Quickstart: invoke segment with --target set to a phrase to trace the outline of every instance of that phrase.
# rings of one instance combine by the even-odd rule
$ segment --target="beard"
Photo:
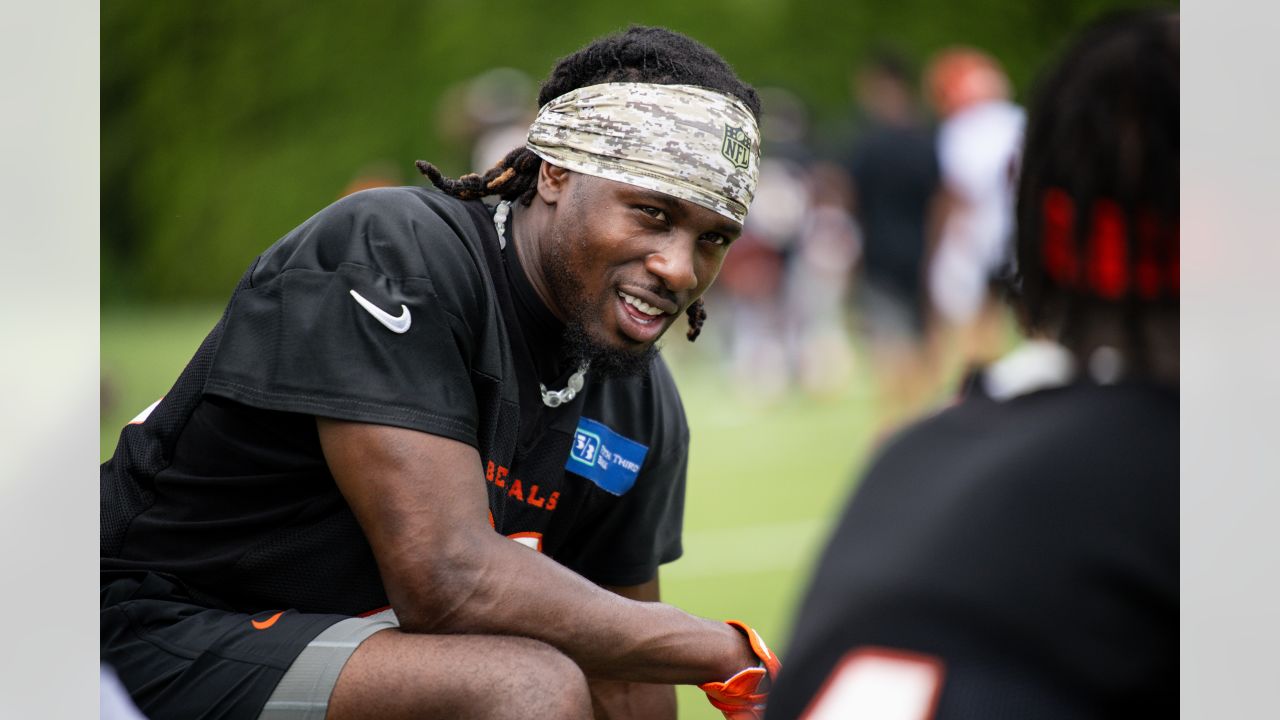
[[[646,376],[659,348],[657,343],[635,349],[621,348],[610,345],[592,334],[588,327],[592,312],[599,312],[598,308],[593,309],[589,300],[581,294],[582,283],[569,271],[570,263],[565,250],[566,238],[557,232],[543,272],[549,289],[560,301],[566,316],[562,340],[565,351],[573,360],[590,362],[590,372],[599,378]]]
[[[651,364],[658,352],[657,342],[637,350],[631,350],[605,345],[594,338],[579,319],[575,318],[566,323],[563,339],[565,349],[574,359],[590,361],[590,372],[600,378],[647,376]]]

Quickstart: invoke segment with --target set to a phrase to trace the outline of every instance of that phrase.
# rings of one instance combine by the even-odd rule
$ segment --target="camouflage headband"
[[[606,83],[580,88],[555,98],[541,108],[529,131],[527,146],[541,158],[560,167],[669,194],[695,203],[742,224],[754,194],[759,170],[759,132],[753,115],[741,101],[721,93],[696,86],[635,83]]]

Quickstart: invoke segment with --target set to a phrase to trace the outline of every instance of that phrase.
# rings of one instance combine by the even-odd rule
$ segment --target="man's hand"
[[[768,649],[763,640],[755,630],[738,620],[729,620],[727,623],[745,635],[752,651],[761,662],[761,666],[744,669],[723,682],[711,682],[702,684],[698,687],[706,693],[711,704],[722,712],[727,720],[762,720],[769,690],[781,667],[779,659]]]

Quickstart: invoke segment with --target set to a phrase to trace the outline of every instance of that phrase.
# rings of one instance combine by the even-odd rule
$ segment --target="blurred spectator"
[[[929,289],[933,306],[942,321],[940,328],[952,331],[959,343],[960,360],[969,366],[991,361],[1004,347],[1004,316],[994,285],[1008,269],[1013,212],[1012,187],[1024,121],[1024,110],[1010,101],[1009,81],[998,62],[982,51],[964,46],[941,51],[931,62],[927,72],[928,95],[941,119],[938,135],[938,155],[946,197],[941,236],[930,260]]]
[[[1021,286],[1015,309],[1033,341],[975,377],[959,403],[898,435],[876,458],[826,548],[799,612],[786,667],[771,695],[767,720],[859,717],[969,719],[1177,717],[1179,686],[1179,441],[1178,258],[1179,164],[1179,43],[1176,17],[1154,12],[1115,17],[1085,31],[1043,79],[1033,102],[1018,193],[1017,251]]]
[[[744,400],[765,405],[783,396],[791,386],[794,373],[794,358],[787,328],[791,321],[786,288],[787,268],[807,219],[809,196],[805,164],[810,156],[804,142],[808,119],[802,102],[792,92],[777,88],[759,88],[763,113],[760,124],[763,148],[756,194],[741,237],[736,240],[721,269],[717,297],[728,301],[731,317],[727,336],[728,355],[735,387],[742,392]]]
[[[493,166],[512,150],[524,145],[529,126],[535,115],[535,84],[527,74],[520,70],[507,67],[495,67],[446,88],[437,104],[440,113],[436,120],[437,130],[445,144],[470,149],[466,157],[467,172],[482,173]]]
[[[924,340],[926,316],[923,281],[928,223],[939,192],[939,172],[932,129],[925,124],[915,103],[912,76],[906,62],[894,53],[880,52],[856,71],[853,88],[866,123],[853,149],[848,168],[853,181],[853,207],[862,234],[863,252],[857,291],[860,323],[869,346],[878,399],[881,426],[894,424],[918,411],[933,389],[933,363]]]
[[[788,329],[799,386],[811,396],[823,397],[837,394],[851,377],[854,364],[853,350],[846,329],[845,313],[852,269],[861,252],[860,234],[847,209],[847,200],[851,191],[846,174],[837,166],[827,163],[814,163],[808,169],[808,205],[786,276]]]
[[[496,164],[510,151],[525,144],[529,126],[534,118],[535,83],[524,71],[500,66],[480,74],[468,83],[464,105],[478,132],[472,144],[471,171],[482,173]]]

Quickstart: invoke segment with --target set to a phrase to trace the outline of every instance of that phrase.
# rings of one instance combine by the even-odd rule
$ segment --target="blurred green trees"
[[[105,0],[102,4],[101,110],[102,290],[104,303],[224,299],[252,258],[275,239],[338,196],[360,169],[381,161],[404,183],[419,183],[413,159],[431,159],[450,173],[467,172],[468,149],[446,141],[440,132],[441,98],[448,88],[494,66],[513,66],[540,80],[556,59],[599,35],[636,23],[662,25],[688,33],[720,51],[749,83],[790,88],[809,104],[819,128],[847,107],[849,69],[873,45],[889,43],[921,62],[933,51],[953,43],[976,44],[1004,61],[1020,96],[1038,68],[1075,28],[1110,7],[1131,2],[1095,0],[908,0],[840,3],[827,0],[654,0],[642,5],[572,0],[528,2],[413,0],[349,3],[290,0],[157,3],[140,0]]]

